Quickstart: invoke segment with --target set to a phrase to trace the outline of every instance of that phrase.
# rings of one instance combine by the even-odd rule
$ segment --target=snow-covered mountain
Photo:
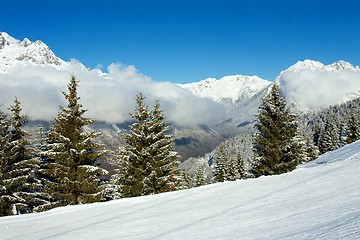
[[[20,41],[0,31],[0,103],[5,111],[8,106],[12,104],[15,96],[20,99],[25,114],[29,115],[31,120],[52,121],[58,110],[58,106],[64,104],[64,99],[60,91],[66,90],[66,85],[73,72],[80,81],[79,93],[82,103],[87,110],[88,116],[100,122],[110,123],[110,127],[130,120],[129,113],[133,111],[135,106],[134,97],[141,91],[149,100],[148,105],[152,104],[151,100],[156,98],[160,100],[167,120],[177,126],[178,142],[182,149],[196,149],[193,156],[197,157],[209,152],[225,138],[234,136],[240,133],[251,132],[254,120],[263,96],[273,83],[255,76],[244,76],[240,75],[226,76],[220,79],[209,78],[196,83],[180,84],[157,82],[138,72],[135,66],[127,66],[120,64],[111,64],[105,73],[98,69],[90,70],[76,60],[66,62],[56,56],[47,45],[40,41],[31,42],[28,38]],[[297,63],[280,73],[275,82],[279,83],[282,91],[290,105],[301,111],[316,111],[360,96],[360,69],[346,62],[342,61],[327,65],[311,60],[305,60]]]
[[[66,65],[64,61],[56,56],[47,45],[39,40],[32,42],[26,38],[22,41],[16,39],[4,32],[0,32],[0,72],[4,72],[11,66],[19,62],[28,62],[36,64],[45,65],[52,65],[59,66]]]
[[[186,84],[178,84],[183,88],[188,90],[196,96],[208,98],[218,102],[228,101],[235,105],[240,102],[245,101],[262,92],[265,88],[269,88],[272,82],[267,80],[262,79],[256,76],[251,76],[234,75],[230,76],[226,76],[220,79],[210,78],[198,82]],[[351,73],[356,74],[360,73],[360,68],[342,60],[326,65],[318,61],[317,61],[307,59],[303,61],[299,61],[285,70],[281,72],[274,81],[280,83],[280,85],[285,85],[283,80],[290,74],[296,74],[300,75],[303,71],[313,75],[308,78],[317,78],[316,81],[325,81],[327,80],[316,75],[320,72],[324,74],[343,75],[347,73]],[[283,93],[291,99],[292,97],[283,86]],[[360,88],[350,89],[355,97]],[[337,99],[339,103],[352,99],[346,98]],[[320,94],[330,89],[318,89]],[[297,81],[298,86],[302,85],[301,79]],[[339,84],[343,85],[340,77]],[[347,88],[347,86],[342,86],[342,88]],[[339,89],[332,89],[337,91]],[[295,103],[294,105],[299,105]]]
[[[186,84],[180,84],[178,85],[188,90],[194,94],[200,97],[204,97],[212,99],[217,102],[226,101],[230,101],[234,105],[238,102],[252,98],[255,95],[271,84],[271,82],[260,78],[256,76],[231,75],[233,76],[226,76],[220,79],[210,78],[198,82]]]
[[[360,158],[360,140],[335,151],[327,153],[314,161],[300,166],[292,172],[275,176],[264,176],[260,178],[221,183],[181,191],[141,197],[122,199],[104,203],[99,203],[62,207],[45,212],[0,218],[0,239],[4,240],[41,239],[151,239],[207,239],[360,239],[360,210],[359,203],[360,195],[359,180]]]
[[[347,70],[358,71],[360,70],[358,66],[353,66],[351,63],[341,60],[338,61],[328,65],[324,65],[324,64],[318,61],[316,61],[307,59],[303,61],[299,61],[281,73],[289,71],[296,72],[298,72],[304,70],[317,70],[332,71]]]
[[[317,111],[328,107],[332,105],[336,105],[360,97],[360,68],[342,60],[328,65],[325,65],[317,61],[309,60],[304,60],[296,63],[280,73],[274,82],[277,82],[280,86],[282,92],[288,101],[288,103],[296,109],[303,112],[310,111]]]

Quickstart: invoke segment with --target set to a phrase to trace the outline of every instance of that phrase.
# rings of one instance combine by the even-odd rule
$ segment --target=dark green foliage
[[[253,169],[255,176],[280,174],[291,171],[302,161],[301,156],[302,146],[301,139],[299,138],[298,123],[296,115],[290,112],[290,111],[286,106],[285,98],[281,96],[279,86],[274,84],[270,93],[264,96],[260,109],[256,126],[257,132],[254,137],[254,149],[255,157]]]
[[[22,114],[21,104],[16,97],[13,105],[8,108],[12,114],[12,115],[10,120],[6,120],[6,116],[1,112],[1,171],[0,176],[1,206],[0,215],[7,215],[27,213],[32,212],[34,207],[39,206],[43,202],[38,192],[41,186],[35,177],[35,172],[38,168],[39,160],[33,157],[31,153],[30,142],[25,138],[29,136],[29,134],[21,128],[27,123],[27,116]]]
[[[144,102],[145,98],[141,93],[136,98],[137,107],[134,114],[130,114],[136,122],[130,126],[130,133],[124,135],[126,142],[124,149],[120,151],[119,156],[120,166],[119,173],[114,178],[114,182],[120,186],[123,197],[131,197],[165,192],[170,190],[170,183],[172,180],[172,190],[178,189],[178,183],[181,182],[181,174],[179,170],[178,156],[173,147],[173,139],[171,135],[166,134],[169,128],[165,123],[163,114],[158,101],[156,101],[153,109],[150,113]]]
[[[84,127],[93,123],[94,121],[83,116],[86,110],[82,109],[82,105],[78,103],[77,89],[78,83],[73,75],[68,86],[69,93],[62,92],[68,102],[68,107],[62,107],[56,118],[54,123],[49,132],[49,150],[43,155],[47,160],[45,167],[44,174],[50,176],[45,184],[48,192],[51,196],[52,202],[47,208],[64,205],[95,202],[102,200],[102,190],[100,176],[107,173],[106,171],[98,167],[96,162],[104,153],[102,145],[92,142],[99,134],[92,131],[85,131]]]

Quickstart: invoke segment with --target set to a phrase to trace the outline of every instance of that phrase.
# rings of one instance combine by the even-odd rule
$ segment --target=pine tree
[[[235,156],[231,156],[230,159],[231,160],[227,162],[226,173],[226,179],[230,181],[236,181],[234,180],[240,179],[239,168],[238,162]]]
[[[328,118],[326,123],[325,124],[324,131],[320,137],[319,142],[319,149],[322,154],[336,149],[339,148],[340,144],[339,130],[336,124],[333,119]]]
[[[195,175],[194,182],[194,187],[198,187],[204,185],[205,181],[204,176],[204,170],[202,165],[200,164],[198,164]]]
[[[49,175],[49,171],[48,164],[53,161],[47,157],[46,158],[46,153],[49,149],[48,131],[46,131],[43,124],[39,124],[36,133],[36,137],[33,143],[35,151],[34,154],[39,160],[39,166],[36,172],[36,177],[41,185],[39,195],[43,200],[42,204],[34,208],[34,212],[38,212],[46,210],[51,203],[52,199],[48,192],[46,192],[46,188],[45,183],[52,180]]]
[[[236,156],[237,165],[238,177],[237,179],[244,179],[246,178],[245,163],[242,157],[240,152],[238,152]]]
[[[305,137],[305,149],[304,147],[305,153],[305,159],[304,157],[303,162],[307,162],[311,161],[319,157],[320,152],[317,146],[315,145],[314,144],[313,140],[310,136],[306,136],[308,137]]]
[[[278,85],[274,83],[270,93],[264,96],[260,109],[256,126],[257,131],[254,137],[254,146],[255,160],[253,166],[253,170],[256,176],[279,174],[294,170],[301,160],[301,140],[299,136],[298,123],[296,115],[290,112],[290,111],[286,106],[286,100],[280,93],[280,89]]]
[[[164,117],[163,112],[160,108],[159,100],[155,100],[154,106],[150,114],[149,128],[150,132],[149,136],[151,140],[150,144],[150,153],[152,157],[153,164],[153,168],[155,167],[157,175],[156,176],[156,180],[151,182],[152,187],[150,193],[156,193],[165,192],[169,190],[169,176],[172,176],[174,182],[172,182],[172,190],[181,189],[181,185],[182,181],[181,175],[179,167],[178,155],[174,147],[174,142],[173,138],[170,134],[166,134],[169,132],[170,128],[164,121]]]
[[[215,164],[214,181],[217,182],[223,182],[227,180],[227,174],[226,167],[227,159],[225,151],[223,146],[221,144],[217,151],[215,157]]]
[[[7,115],[5,114],[0,110],[0,216],[4,216],[12,214],[11,213],[11,206],[10,201],[15,198],[11,196],[11,194],[7,189],[5,184],[5,180],[7,167],[7,160],[5,157],[5,153],[4,149],[6,142],[6,138],[8,134],[9,129],[9,125],[10,123],[7,118]]]
[[[100,177],[108,172],[97,166],[97,160],[104,154],[103,145],[92,142],[100,134],[93,131],[85,131],[84,127],[91,124],[95,121],[83,116],[86,110],[82,109],[82,105],[77,102],[81,99],[77,95],[78,82],[73,74],[68,87],[69,94],[62,92],[68,103],[67,107],[60,107],[60,111],[55,119],[55,121],[49,132],[49,149],[44,156],[50,160],[45,166],[49,169],[46,173],[51,177],[46,183],[47,190],[51,195],[53,202],[47,208],[64,205],[96,202],[102,200],[102,189]]]
[[[192,188],[192,181],[191,177],[185,170],[181,169],[180,172],[179,177],[180,175],[180,180],[177,184],[176,182],[175,190],[181,190],[188,189]]]
[[[174,149],[172,136],[168,134],[169,128],[164,122],[164,117],[157,100],[151,113],[144,102],[145,98],[141,93],[136,98],[137,107],[134,114],[130,114],[135,121],[130,127],[130,133],[124,135],[124,139],[126,140],[126,144],[119,154],[119,160],[120,164],[118,172],[115,178],[115,182],[120,186],[123,197],[131,197],[158,193],[170,190],[170,182],[173,181],[173,190],[179,189],[176,183],[181,182],[181,172],[179,169],[178,156]],[[173,180],[169,180],[174,172]]]
[[[348,124],[346,125],[348,126],[347,133],[346,143],[351,143],[356,141],[360,139],[360,125],[359,114],[357,114],[357,116],[353,113],[352,112],[347,120]]]
[[[2,204],[1,214],[4,215],[19,214],[32,212],[33,208],[41,204],[43,200],[39,196],[40,184],[35,177],[35,172],[38,167],[39,160],[33,157],[31,153],[30,142],[26,139],[30,134],[23,130],[23,126],[27,123],[27,116],[22,114],[21,104],[19,100],[15,97],[14,104],[8,108],[12,114],[11,118],[8,123],[5,123],[5,130],[3,127],[2,150],[2,183],[3,187]]]
[[[344,147],[342,146],[346,145],[347,141],[347,127],[345,123],[340,123],[339,136],[339,147]]]

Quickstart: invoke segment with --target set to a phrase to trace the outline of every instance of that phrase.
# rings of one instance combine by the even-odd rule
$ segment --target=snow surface
[[[299,166],[295,171],[286,174],[232,182],[220,183],[182,191],[142,197],[117,200],[105,203],[99,203],[77,206],[62,207],[43,213],[6,217],[0,218],[0,239],[145,239],[284,239],[360,239],[360,179],[359,175],[360,165],[360,141],[324,155],[310,163]]]

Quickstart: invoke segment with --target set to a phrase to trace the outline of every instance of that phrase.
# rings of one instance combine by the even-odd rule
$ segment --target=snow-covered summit
[[[328,107],[332,105],[336,105],[359,97],[360,87],[360,68],[342,60],[326,65],[320,62],[311,60],[304,60],[296,63],[287,69],[281,72],[279,76],[276,78],[275,82],[278,83],[289,104],[298,110],[303,112],[312,111],[317,111]]]
[[[224,100],[230,101],[233,104],[245,99],[249,99],[265,88],[270,85],[270,81],[262,79],[256,76],[231,75],[233,76],[226,76],[220,79],[210,78],[198,82],[186,84],[178,84],[183,88],[187,89],[195,95],[202,97],[213,99],[215,101],[220,102]]]
[[[307,59],[303,61],[299,61],[281,73],[290,71],[294,72],[298,72],[302,70],[317,70],[332,71],[347,70],[351,70],[356,71],[360,70],[359,67],[354,67],[351,63],[341,60],[338,61],[328,65],[324,65],[324,64],[318,61],[316,61]]]
[[[339,70],[351,70],[356,71],[360,70],[358,66],[354,67],[351,63],[342,60],[333,63],[324,67],[328,70],[336,71]]]
[[[36,64],[44,64],[48,65],[61,66],[65,64],[65,62],[56,56],[48,46],[44,43],[39,40],[32,42],[27,38],[21,41],[12,37],[8,34],[4,32],[0,32],[0,71],[4,72],[10,67],[15,64],[19,62],[28,62]]]

